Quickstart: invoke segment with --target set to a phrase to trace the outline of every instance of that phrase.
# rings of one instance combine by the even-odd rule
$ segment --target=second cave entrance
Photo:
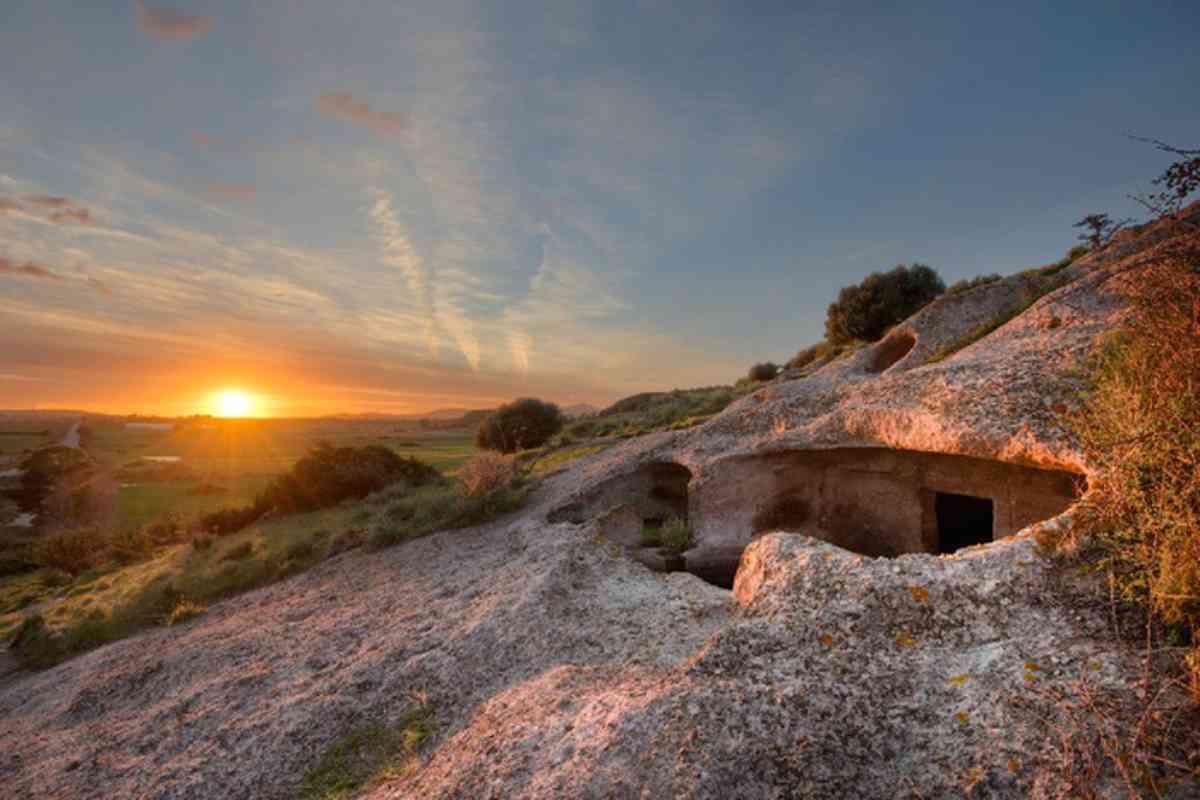
[[[938,552],[943,554],[952,553],[965,547],[994,541],[994,501],[989,498],[943,492],[936,492],[934,502],[937,526]]]

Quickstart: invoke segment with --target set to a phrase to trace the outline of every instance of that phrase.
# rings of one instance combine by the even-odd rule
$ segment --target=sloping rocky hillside
[[[1056,796],[1055,699],[1080,683],[1124,692],[1138,671],[1138,657],[1110,640],[1106,612],[1079,601],[1080,590],[1035,551],[1036,526],[1065,524],[1063,487],[1085,482],[1088,468],[1058,420],[1074,399],[1082,357],[1125,313],[1120,287],[1174,230],[1162,223],[1059,271],[1026,274],[942,299],[893,330],[885,340],[803,378],[778,380],[699,428],[638,438],[550,477],[520,516],[475,529],[439,534],[378,553],[349,552],[291,580],[222,603],[189,624],[118,642],[42,673],[10,676],[0,688],[0,784],[11,797],[280,798],[295,796],[301,777],[331,743],[368,721],[396,722],[419,703],[430,711],[434,734],[420,747],[421,764],[366,790],[370,798],[692,797],[697,798]],[[740,564],[731,592],[685,571],[653,572],[638,560],[637,528],[671,515],[688,517],[697,538],[682,564],[724,584],[722,571],[696,568],[728,557]],[[987,538],[1017,532],[990,544],[941,553],[979,503],[991,503]],[[973,342],[987,327],[1011,315],[1010,321]]]

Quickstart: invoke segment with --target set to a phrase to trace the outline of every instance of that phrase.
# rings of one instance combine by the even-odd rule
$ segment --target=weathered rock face
[[[1033,528],[946,556],[902,551],[934,549],[928,519],[940,525],[938,495],[991,500],[992,535],[1004,536],[1069,504],[1069,482],[1089,468],[1058,421],[1060,405],[1071,403],[1080,358],[1125,313],[1118,287],[1172,229],[1158,225],[1060,273],[1067,282],[990,335],[933,364],[930,357],[1030,297],[1032,277],[1014,278],[937,302],[900,326],[888,339],[803,379],[776,381],[696,430],[643,437],[588,459],[549,479],[522,514],[483,527],[435,535],[379,553],[349,552],[293,579],[217,605],[192,623],[119,642],[43,673],[9,676],[0,686],[0,784],[6,797],[282,798],[294,796],[301,775],[332,742],[363,723],[396,719],[426,696],[437,732],[422,750],[422,767],[367,791],[370,798],[842,798],[1055,796],[1051,696],[1082,680],[1120,691],[1132,683],[1141,662],[1106,639],[1104,614],[1071,601],[1076,592],[1035,551]],[[706,554],[726,548],[742,555],[732,594],[686,573],[656,574],[628,556],[643,521],[672,515],[690,517]],[[817,534],[862,549],[887,543],[899,556],[871,559],[804,534]],[[978,503],[943,501],[942,513],[983,519]],[[719,558],[693,560],[719,573]]]

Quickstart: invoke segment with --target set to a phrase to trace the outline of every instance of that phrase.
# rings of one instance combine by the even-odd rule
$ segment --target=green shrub
[[[286,473],[275,478],[256,497],[252,504],[244,507],[225,509],[205,515],[200,520],[200,527],[219,536],[241,530],[270,513],[294,513],[331,507],[347,499],[359,499],[390,485],[403,482],[410,486],[421,486],[442,480],[441,474],[433,467],[414,458],[401,457],[388,448],[376,445],[361,447],[336,447],[323,443],[312,449]]]
[[[533,398],[522,398],[501,407],[486,418],[477,431],[476,444],[482,449],[499,451],[503,453],[513,453],[519,450],[540,447],[561,430],[565,420],[560,410],[556,405]]]
[[[921,263],[908,266],[901,265],[885,273],[877,272],[867,276],[860,284],[842,288],[836,301],[828,307],[826,321],[826,339],[833,344],[842,344],[857,340],[872,342],[881,338],[889,328],[907,318],[945,291],[945,284],[935,270]]]
[[[666,520],[659,533],[660,542],[662,547],[674,553],[682,553],[691,547],[692,539],[692,532],[687,522],[680,518],[673,516]]]
[[[508,487],[516,476],[514,458],[491,451],[484,451],[478,453],[460,468],[457,476],[467,494],[471,496],[485,495]]]
[[[102,562],[107,557],[108,543],[98,530],[87,528],[61,530],[45,535],[33,543],[31,550],[34,562],[42,566],[61,570],[72,575],[77,575],[90,569]]]
[[[255,506],[260,509],[288,513],[315,510],[334,506],[346,499],[361,498],[401,480],[416,487],[440,479],[441,475],[436,469],[416,459],[402,457],[386,447],[375,445],[360,447],[337,447],[321,444],[311,450],[295,464],[289,472],[273,480],[256,499]]]
[[[754,365],[750,368],[747,374],[747,379],[751,382],[763,382],[772,380],[779,374],[780,367],[772,362],[762,362]]]

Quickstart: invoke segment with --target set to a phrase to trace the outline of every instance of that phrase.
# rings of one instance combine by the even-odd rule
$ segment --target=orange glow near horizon
[[[212,395],[210,406],[211,413],[218,417],[229,418],[242,418],[262,415],[262,404],[260,398],[243,390],[231,388],[220,390]]]

